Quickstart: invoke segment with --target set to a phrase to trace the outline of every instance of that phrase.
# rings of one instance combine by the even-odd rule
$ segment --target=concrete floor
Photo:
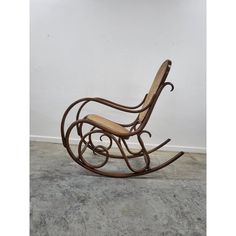
[[[96,175],[80,167],[70,158],[61,144],[57,144],[38,142],[31,142],[30,177],[30,230],[31,236],[136,236],[167,236],[171,235],[178,236],[191,236],[206,235],[206,155],[187,153],[171,165],[155,173],[143,176],[125,179],[108,178]],[[153,159],[157,163],[174,154],[169,152],[157,152]],[[111,163],[120,168],[119,164]],[[92,155],[89,151],[87,155]]]

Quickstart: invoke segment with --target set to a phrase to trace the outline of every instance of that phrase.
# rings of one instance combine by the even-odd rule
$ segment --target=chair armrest
[[[147,95],[146,94],[143,100],[139,105],[131,107],[122,105],[102,98],[94,97],[96,98],[91,98],[86,101],[81,105],[81,109],[86,104],[91,101],[107,106],[115,109],[118,110],[130,113],[139,113],[149,108],[153,99],[149,102],[146,106],[136,110],[136,108],[139,108],[144,102]],[[79,111],[77,112],[80,112],[80,108]]]
[[[142,106],[147,96],[147,94],[146,94],[143,99],[138,105],[134,106],[128,106],[120,104],[114,102],[103,98],[97,97],[94,99],[98,99],[100,101],[105,101],[103,102],[108,103],[112,105],[117,106],[124,108],[131,109],[135,109],[141,106],[141,104]]]

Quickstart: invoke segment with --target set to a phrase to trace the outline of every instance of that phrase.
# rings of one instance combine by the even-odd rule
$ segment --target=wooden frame
[[[149,154],[150,154],[159,149],[170,141],[170,139],[168,139],[156,147],[150,150],[147,150],[141,136],[146,132],[151,138],[151,133],[144,129],[149,119],[157,100],[163,89],[167,86],[171,86],[171,92],[175,88],[171,82],[165,82],[171,66],[171,60],[166,60],[160,67],[149,92],[144,98],[141,103],[136,106],[126,106],[101,98],[83,98],[76,101],[68,107],[63,116],[61,123],[61,135],[63,144],[74,161],[88,170],[105,176],[114,177],[129,177],[147,174],[163,168],[175,161],[184,154],[184,152],[180,152],[166,162],[154,167],[150,167],[151,159]],[[103,117],[96,115],[87,115],[81,119],[81,112],[87,103],[91,103],[92,102],[98,103],[126,113],[134,113],[138,114],[137,118],[130,124],[120,124],[109,120]],[[126,164],[130,172],[114,172],[103,169],[109,160],[109,158],[123,159]],[[89,162],[84,158],[84,153],[87,148],[91,149],[96,156],[99,155],[104,157],[104,162],[95,165]],[[70,141],[70,136],[73,129],[75,129],[80,139],[76,154],[72,151]],[[69,125],[69,126],[65,132],[65,121],[70,111],[77,105],[80,105],[76,113],[75,121]],[[126,140],[135,135],[140,145],[140,150],[135,152],[130,149]],[[133,168],[130,162],[130,158],[136,158],[139,157],[143,157],[145,164],[142,168],[138,169]],[[93,139],[93,135],[98,134],[100,135],[100,141],[105,136],[109,141],[108,145],[95,145]],[[115,145],[119,148],[120,156],[110,152],[110,149]],[[90,126],[89,132],[83,134],[83,128],[84,124]]]

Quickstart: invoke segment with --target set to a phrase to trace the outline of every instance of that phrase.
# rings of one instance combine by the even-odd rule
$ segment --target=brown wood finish
[[[151,138],[151,132],[144,130],[144,129],[150,117],[157,100],[163,89],[167,86],[171,86],[171,92],[175,88],[171,82],[165,82],[171,66],[171,60],[166,60],[159,69],[148,94],[147,93],[141,103],[135,106],[126,106],[101,98],[85,98],[77,100],[69,106],[62,117],[61,126],[61,135],[63,144],[74,161],[85,168],[98,174],[111,177],[129,177],[147,174],[165,167],[173,162],[183,155],[185,152],[180,152],[166,162],[155,167],[150,167],[151,160],[149,155],[163,146],[171,140],[168,139],[156,147],[150,150],[147,150],[141,136],[146,132]],[[137,115],[136,119],[131,124],[123,124],[117,123],[96,114],[87,114],[85,117],[81,118],[81,113],[86,104],[93,102],[107,106],[126,113],[136,113]],[[127,166],[130,172],[114,172],[104,169],[110,158],[123,159]],[[91,149],[95,155],[104,156],[105,160],[101,163],[96,165],[85,160],[84,154],[87,148]],[[77,147],[78,153],[75,154],[72,150],[70,142],[71,133],[74,128],[77,132],[78,136],[80,140]],[[133,152],[129,147],[126,140],[135,135],[140,145],[140,150]],[[74,107],[78,106],[79,104],[74,122],[73,121],[65,131],[65,122],[68,115]],[[130,158],[136,158],[139,157],[143,157],[145,164],[141,169],[134,169],[130,162]],[[107,142],[101,145],[96,145],[93,140],[93,135],[97,135],[100,135],[101,143],[104,136],[108,139],[108,144]],[[111,149],[114,145],[117,147],[121,155],[111,153]],[[85,133],[83,131],[83,126],[90,126],[89,132]]]

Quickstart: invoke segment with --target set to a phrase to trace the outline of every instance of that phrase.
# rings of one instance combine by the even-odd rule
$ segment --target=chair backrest
[[[166,60],[160,67],[157,73],[150,89],[142,107],[144,107],[148,105],[151,101],[153,97],[157,94],[158,89],[165,81],[170,69],[171,64],[172,64],[170,60]],[[146,116],[148,112],[151,108],[149,108],[141,112],[140,113],[138,118],[140,123],[143,121]]]

